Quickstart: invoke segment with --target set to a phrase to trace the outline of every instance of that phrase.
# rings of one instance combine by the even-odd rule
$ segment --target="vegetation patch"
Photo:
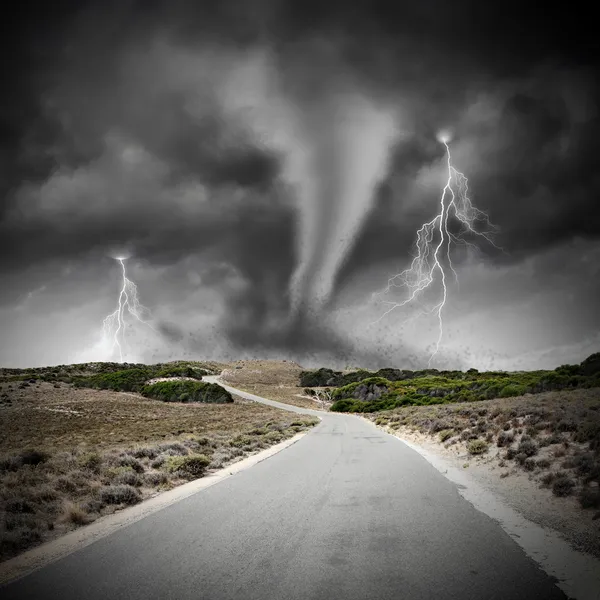
[[[488,444],[484,440],[476,439],[474,440],[470,440],[467,444],[467,449],[469,453],[473,455],[477,455],[484,454],[488,449]]]
[[[106,373],[100,373],[87,378],[78,379],[73,383],[77,387],[82,387],[117,391],[134,392],[140,391],[147,380],[153,376],[152,371],[145,368],[137,368],[133,369],[127,369]]]
[[[465,403],[452,403],[430,406],[405,406],[368,415],[371,420],[394,431],[418,431],[447,446],[456,444],[463,445],[465,451],[472,455],[491,454],[491,459],[497,458],[500,467],[512,467],[527,472],[534,481],[547,488],[557,497],[577,497],[582,508],[596,510],[600,486],[600,441],[597,436],[600,429],[600,388],[591,388],[546,392],[513,398],[501,398]],[[352,403],[357,401],[347,399],[338,402]],[[507,476],[510,472],[506,471],[501,476]]]
[[[405,406],[425,406],[451,403],[480,401],[498,398],[509,398],[564,389],[585,389],[600,387],[600,370],[596,369],[600,354],[594,354],[579,365],[563,365],[552,371],[510,372],[480,372],[474,369],[466,371],[441,371],[434,369],[410,371],[396,369],[383,369],[373,372],[362,370],[344,373],[324,368],[312,371],[301,371],[299,385],[304,387],[335,386],[332,397],[335,402],[331,407],[331,411],[342,412],[367,413],[384,411]],[[581,436],[598,436],[594,431],[582,431]],[[530,434],[535,435],[535,429]]]
[[[142,396],[166,402],[190,402],[213,403],[232,403],[233,399],[230,393],[222,387],[217,384],[184,380],[177,380],[173,381],[163,381],[144,386],[141,390]]]
[[[0,384],[12,401],[0,414],[0,560],[5,560],[37,545],[127,506],[223,467],[317,424],[317,419],[294,414],[257,403],[202,403],[158,402],[135,393],[125,395],[121,392],[76,387],[62,383],[57,389],[52,382],[42,381],[22,389],[10,382]],[[207,385],[200,381],[187,381],[182,383]]]

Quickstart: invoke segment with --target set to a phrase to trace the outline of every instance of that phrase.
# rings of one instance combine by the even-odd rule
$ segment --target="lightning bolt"
[[[143,317],[144,313],[149,313],[148,309],[139,302],[137,286],[126,276],[125,258],[117,256],[116,260],[120,263],[122,270],[122,286],[119,294],[117,307],[115,311],[107,316],[103,322],[103,331],[105,339],[112,340],[112,344],[111,349],[118,348],[120,362],[124,362],[123,351],[123,346],[125,342],[125,310],[140,322],[156,331]]]
[[[401,302],[383,301],[391,307],[374,322],[376,323],[394,310],[420,300],[420,295],[439,279],[442,291],[440,301],[431,308],[423,310],[418,316],[435,313],[438,321],[439,332],[434,350],[428,361],[428,367],[438,353],[443,336],[443,312],[448,296],[448,278],[446,266],[453,274],[458,285],[458,277],[451,260],[451,248],[453,243],[462,244],[477,250],[477,246],[462,237],[466,234],[473,234],[482,238],[499,250],[504,251],[494,243],[492,237],[499,229],[490,222],[487,214],[475,207],[469,198],[468,179],[452,165],[448,134],[441,134],[438,139],[446,147],[447,179],[440,198],[438,214],[430,221],[423,224],[417,231],[416,252],[409,268],[390,278],[385,289],[374,296],[386,295],[394,288],[404,288],[408,290],[408,297]],[[450,216],[454,218],[460,229],[457,234],[452,232],[449,227]]]

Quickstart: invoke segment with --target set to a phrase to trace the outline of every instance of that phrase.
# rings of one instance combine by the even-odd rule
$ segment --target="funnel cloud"
[[[335,289],[335,279],[375,200],[376,187],[386,174],[388,156],[397,131],[395,117],[391,112],[379,108],[367,99],[352,93],[337,93],[325,98],[304,121],[308,134],[305,148],[307,165],[304,178],[300,185],[299,226],[297,247],[298,263],[290,284],[291,308],[292,317],[303,311],[319,313],[327,303]]]

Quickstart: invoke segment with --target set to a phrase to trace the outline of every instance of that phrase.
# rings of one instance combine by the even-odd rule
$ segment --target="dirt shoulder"
[[[464,469],[474,480],[529,520],[540,525],[550,527],[561,534],[575,548],[600,558],[600,504],[598,485],[600,470],[600,451],[595,445],[594,433],[600,422],[600,388],[567,392],[553,392],[532,396],[450,405],[403,408],[368,417],[381,428],[443,458],[456,468]]]
[[[4,560],[121,509],[193,480],[201,478],[311,428],[318,420],[257,403],[234,398],[234,402],[226,404],[174,403],[147,399],[137,394],[78,388],[59,383],[36,382],[27,385],[3,383],[0,387],[4,400],[0,407],[0,560]]]

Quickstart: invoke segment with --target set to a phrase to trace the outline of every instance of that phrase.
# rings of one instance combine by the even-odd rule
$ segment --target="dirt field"
[[[313,400],[305,395],[302,388],[298,386],[299,376],[303,368],[294,362],[286,361],[239,361],[232,364],[221,373],[221,378],[224,382],[240,389],[269,399],[296,406],[318,410],[323,408],[322,404]]]
[[[37,382],[29,384],[3,383],[0,387],[0,559],[4,560],[67,531],[192,479],[196,479],[312,427],[318,420],[236,398],[233,404],[169,403],[146,399],[138,394],[76,388],[60,383]]]

